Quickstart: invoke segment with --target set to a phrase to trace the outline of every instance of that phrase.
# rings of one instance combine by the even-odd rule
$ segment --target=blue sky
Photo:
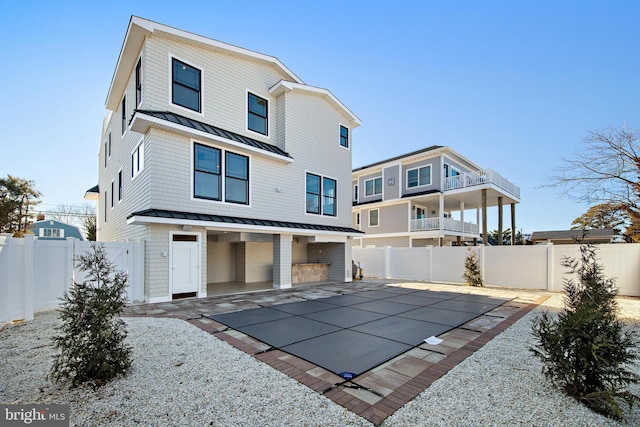
[[[54,210],[60,204],[83,205],[84,191],[97,183],[100,137],[106,95],[131,14],[277,57],[308,84],[329,89],[364,122],[353,134],[353,167],[357,167],[435,144],[447,145],[483,167],[492,168],[521,187],[521,202],[517,208],[517,227],[525,232],[569,228],[571,221],[588,207],[562,197],[557,190],[542,188],[567,158],[582,147],[586,132],[623,124],[639,127],[640,71],[640,1],[392,1],[188,1],[3,1],[0,19],[1,55],[5,65],[0,68],[0,130],[0,176],[10,174],[33,180],[44,195],[41,209]],[[489,228],[496,228],[497,213],[490,210]]]

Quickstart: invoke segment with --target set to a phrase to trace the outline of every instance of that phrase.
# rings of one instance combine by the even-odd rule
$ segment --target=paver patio
[[[498,288],[474,288],[463,286],[401,281],[364,280],[351,283],[330,283],[301,286],[290,289],[181,300],[164,303],[131,305],[127,310],[126,316],[172,317],[182,319],[266,363],[377,425],[478,349],[549,297],[547,292]],[[359,338],[345,335],[359,333],[348,329],[354,321],[365,334],[385,327],[375,328],[376,322],[393,323],[405,319],[411,322],[420,322],[435,314],[448,325],[438,337],[442,342],[437,345],[408,343],[389,357],[360,346],[352,346],[360,352],[352,357],[370,359],[365,370],[351,380],[346,380],[330,370],[321,356],[316,364],[292,354],[302,355],[337,344],[336,337],[343,334],[346,340]],[[283,332],[292,326],[292,319],[313,322],[316,342],[304,351],[299,344],[314,334],[307,335],[302,327],[296,337],[281,337],[282,333],[269,333],[277,330],[278,322],[282,322]],[[357,306],[361,309],[351,313],[363,318],[362,324],[348,316],[328,315],[333,310],[343,309]],[[509,301],[482,314],[470,314],[475,310],[480,313],[482,303],[496,303],[496,298]],[[393,309],[371,306],[382,299],[404,306]],[[407,311],[407,302],[425,304]],[[249,335],[259,335],[256,330],[263,334],[264,343]],[[234,328],[205,316],[223,319]],[[267,327],[260,326],[265,317],[269,318]],[[305,304],[294,303],[313,300]],[[364,340],[375,347],[376,343]],[[333,323],[325,323],[329,317]]]

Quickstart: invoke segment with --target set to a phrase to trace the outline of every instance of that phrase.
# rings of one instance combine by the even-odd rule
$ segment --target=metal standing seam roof
[[[266,143],[202,122],[185,117],[171,112],[165,111],[135,110],[135,112],[146,115],[200,131],[259,149],[265,151],[285,157],[292,158],[288,153],[276,146]]]
[[[190,220],[210,222],[249,225],[295,229],[301,229],[319,231],[329,231],[343,233],[355,233],[364,234],[362,231],[347,227],[342,227],[281,221],[226,216],[220,215],[198,213],[184,212],[155,209],[146,209],[148,210],[138,211],[130,214],[127,219],[137,216],[184,220]]]

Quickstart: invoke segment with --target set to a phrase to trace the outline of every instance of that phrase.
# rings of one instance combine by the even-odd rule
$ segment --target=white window
[[[358,185],[356,185],[358,184],[354,185],[354,190],[353,201],[357,201],[358,199]]]
[[[356,225],[359,226],[360,224],[360,212],[357,212],[356,215]]]
[[[379,209],[371,209],[373,210],[369,210],[369,227],[375,227],[379,226]]]
[[[55,238],[63,238],[64,236],[64,230],[62,229],[46,228],[41,228],[39,234],[40,237]]]
[[[142,141],[134,150],[132,153],[131,157],[132,175],[131,173],[132,178],[136,177],[144,168],[144,141]]]
[[[365,181],[365,196],[367,197],[382,194],[382,177],[377,177],[379,178],[370,179]]]
[[[431,166],[429,165],[427,166],[421,167],[407,170],[407,188],[411,188],[416,187],[430,185],[431,183]]]

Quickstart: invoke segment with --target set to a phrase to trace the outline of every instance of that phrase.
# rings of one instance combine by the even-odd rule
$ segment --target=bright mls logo
[[[59,404],[53,404],[45,405],[41,404],[21,405],[8,405],[4,404],[0,406],[0,426],[9,426],[28,425],[54,427],[69,426],[69,405]]]

